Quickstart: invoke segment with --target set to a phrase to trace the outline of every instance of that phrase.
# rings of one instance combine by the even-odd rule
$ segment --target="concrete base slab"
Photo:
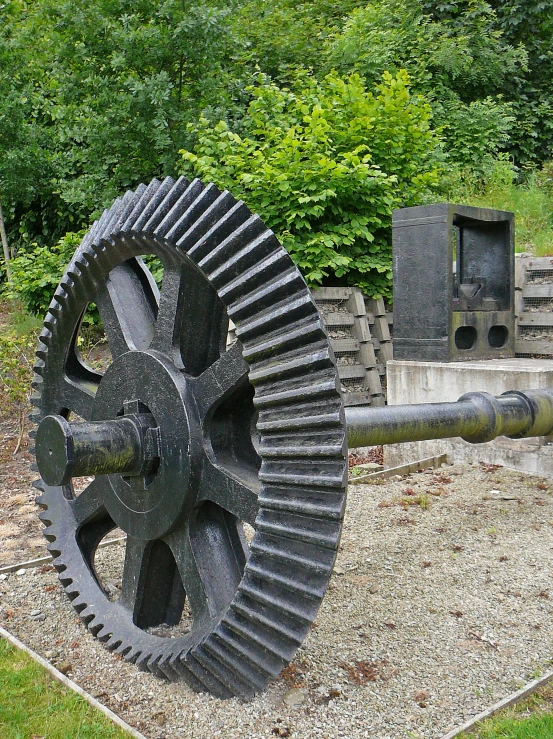
[[[453,402],[466,392],[485,391],[497,396],[508,390],[553,388],[553,360],[537,360],[522,358],[513,359],[457,362],[430,362],[399,360],[390,361],[387,365],[388,405],[442,402]],[[384,448],[384,462],[386,467],[397,466],[413,460],[447,453],[450,461],[472,463],[485,462],[553,478],[553,436],[520,440],[514,440],[501,437],[491,442],[474,445],[457,438],[389,445]]]

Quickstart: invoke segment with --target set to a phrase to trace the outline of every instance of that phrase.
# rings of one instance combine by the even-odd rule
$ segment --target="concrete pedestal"
[[[475,391],[486,391],[493,395],[499,395],[508,390],[553,388],[553,360],[535,360],[523,358],[446,363],[399,360],[389,361],[387,365],[387,396],[389,405],[456,401],[464,393]],[[396,466],[447,452],[450,461],[471,463],[482,462],[502,465],[509,468],[546,476],[553,477],[553,436],[520,440],[513,440],[502,437],[484,444],[470,444],[458,438],[389,445],[384,448],[384,462],[386,467]]]

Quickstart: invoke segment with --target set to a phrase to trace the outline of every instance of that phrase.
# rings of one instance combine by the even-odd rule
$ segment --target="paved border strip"
[[[136,729],[128,724],[116,714],[108,708],[102,704],[85,690],[64,675],[52,665],[10,633],[0,626],[0,637],[4,638],[13,646],[28,654],[31,658],[45,668],[52,677],[85,699],[89,704],[102,713],[121,728],[123,729],[136,739],[148,739]]]
[[[386,478],[396,475],[400,475],[412,473],[424,470],[430,468],[438,468],[443,464],[447,464],[447,454],[440,455],[427,458],[412,463],[408,463],[395,467],[386,469],[376,472],[348,479],[348,484],[365,484],[373,479]]]
[[[11,572],[15,572],[21,569],[29,569],[53,562],[53,557],[50,555],[18,564],[8,565],[0,568],[0,574],[6,574]],[[121,542],[126,540],[126,536],[122,536],[114,539],[100,542],[97,548],[100,548]]]
[[[553,680],[553,671],[549,671],[541,677],[527,684],[521,689],[501,700],[479,714],[478,714],[461,726],[458,727],[441,737],[441,739],[452,739],[473,728],[476,724],[481,722],[486,719],[491,717],[503,709],[508,707],[518,702]]]

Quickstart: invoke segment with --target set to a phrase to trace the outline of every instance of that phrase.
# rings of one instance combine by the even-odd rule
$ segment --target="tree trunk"
[[[10,255],[9,251],[7,238],[3,216],[1,202],[0,203],[0,236],[2,243],[4,255],[6,274],[8,282],[11,281],[10,264]]]

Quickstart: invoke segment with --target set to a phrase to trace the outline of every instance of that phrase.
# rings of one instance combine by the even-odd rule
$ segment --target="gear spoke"
[[[98,477],[93,480],[85,489],[81,494],[71,501],[71,508],[78,528],[82,527],[95,518],[103,511],[106,497],[106,486],[110,483],[104,478]]]
[[[194,381],[194,392],[200,415],[202,420],[206,418],[213,407],[223,401],[246,384],[249,368],[242,355],[242,345],[237,341]]]
[[[160,540],[148,541],[128,536],[126,546],[121,595],[118,603],[131,612],[134,623],[141,628],[155,627],[163,624],[171,626],[178,624],[182,613],[185,595],[180,576],[170,549],[166,543]]]
[[[193,376],[198,376],[218,358],[226,338],[228,323],[224,307],[211,285],[206,287],[205,278],[189,264],[166,264],[161,292],[159,313],[151,348],[169,355],[177,365]]]
[[[257,473],[252,467],[251,471],[242,464],[237,463],[233,465],[230,459],[224,467],[206,461],[203,468],[199,496],[200,501],[208,500],[216,504],[239,519],[253,526],[257,515],[259,506],[258,499],[261,486],[258,480]]]
[[[113,359],[131,350],[146,350],[153,339],[159,292],[150,272],[140,259],[133,258],[113,268],[102,286],[98,291],[95,299],[104,327]]]
[[[146,552],[149,542],[131,537],[127,536],[123,574],[122,579],[121,594],[119,598],[119,603],[132,613],[134,621],[140,609],[141,597],[144,586],[146,573]]]
[[[90,379],[83,379],[65,376],[59,394],[59,406],[58,411],[64,408],[69,410],[77,414],[86,421],[91,420],[91,415],[92,407],[101,376],[97,374],[98,380],[98,385]]]
[[[236,518],[211,503],[206,503],[189,519],[184,536],[173,533],[167,540],[173,552],[189,601],[190,607],[195,619],[214,615],[226,608],[232,599],[240,582],[247,557],[247,547],[240,523]]]
[[[186,525],[165,537],[175,559],[186,594],[190,608],[195,619],[202,619],[211,615],[208,603],[208,597],[202,579],[201,570],[192,548],[190,532],[190,525]]]

